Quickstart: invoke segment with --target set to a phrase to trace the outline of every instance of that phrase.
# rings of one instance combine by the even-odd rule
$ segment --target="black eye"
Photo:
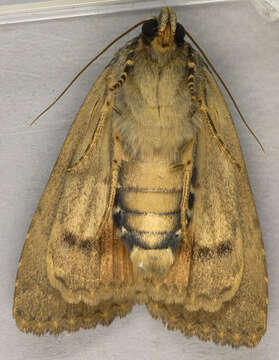
[[[183,42],[185,35],[185,30],[183,26],[179,23],[178,22],[176,26],[175,41],[178,44],[184,43]]]
[[[153,19],[143,24],[142,29],[143,36],[144,35],[148,37],[154,37],[157,31],[158,23],[156,19]]]

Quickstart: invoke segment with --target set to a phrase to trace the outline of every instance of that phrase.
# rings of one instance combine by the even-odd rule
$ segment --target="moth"
[[[18,267],[14,298],[13,315],[20,330],[38,335],[75,331],[81,328],[93,328],[98,324],[109,325],[115,317],[128,314],[135,303],[145,304],[152,317],[159,318],[170,329],[178,329],[188,337],[195,335],[205,341],[211,340],[222,345],[254,347],[266,331],[267,307],[267,279],[264,249],[258,220],[238,139],[228,108],[212,74],[202,57],[185,39],[185,31],[171,8],[162,8],[160,15],[144,22],[141,33],[117,51],[88,94],[70,130],[30,225]]]

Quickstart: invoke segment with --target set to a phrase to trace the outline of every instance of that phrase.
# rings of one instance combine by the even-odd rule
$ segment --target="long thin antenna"
[[[30,124],[31,127],[43,114],[44,114],[54,105],[55,105],[57,101],[61,98],[72,85],[83,72],[94,62],[107,50],[115,43],[120,39],[139,26],[143,24],[150,19],[146,19],[136,24],[120,35],[111,42],[99,53],[75,76],[66,87],[54,101],[37,116]]]
[[[237,111],[239,115],[246,127],[253,136],[261,148],[264,153],[265,153],[263,146],[258,138],[252,130],[245,119],[240,110],[230,91],[220,75],[219,74],[203,50],[193,38],[189,32],[185,30],[186,34],[194,44],[203,56],[221,83],[228,94]]]

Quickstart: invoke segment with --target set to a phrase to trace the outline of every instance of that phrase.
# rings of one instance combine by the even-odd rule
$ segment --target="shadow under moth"
[[[267,280],[264,249],[258,220],[238,139],[228,108],[216,83],[204,60],[194,48],[184,40],[186,30],[176,20],[176,16],[171,8],[162,8],[160,15],[144,22],[140,34],[118,50],[87,96],[70,130],[31,223],[19,263],[15,289],[13,313],[20,331],[41,335],[45,333],[58,334],[62,332],[94,327],[98,324],[109,325],[117,315],[122,317],[129,313],[135,303],[145,304],[152,317],[161,319],[169,329],[178,329],[188,337],[195,335],[202,340],[238,347],[242,345],[254,347],[266,331],[267,303]]]

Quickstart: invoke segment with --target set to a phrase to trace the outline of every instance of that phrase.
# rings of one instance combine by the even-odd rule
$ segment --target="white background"
[[[267,332],[260,344],[254,349],[241,348],[237,350],[201,342],[197,338],[187,339],[178,331],[168,331],[159,320],[153,320],[143,306],[135,306],[131,314],[123,319],[117,319],[108,327],[99,326],[94,330],[84,330],[71,334],[64,334],[58,337],[50,336],[37,337],[20,333],[12,317],[13,290],[18,261],[30,221],[61,147],[65,136],[83,100],[97,76],[108,62],[116,49],[110,50],[82,76],[61,101],[31,128],[27,125],[65,86],[80,69],[107,43],[136,22],[149,16],[158,14],[158,10],[131,12],[126,13],[1,26],[0,33],[0,221],[0,359],[12,360],[55,359],[142,359],[227,359],[240,359],[273,360],[278,358],[279,348],[279,241],[278,237],[279,213],[278,179],[279,171],[279,110],[278,103],[279,81],[279,23],[266,23],[248,2],[240,2],[177,8],[178,19],[196,38],[228,85],[247,120],[264,145],[266,152],[266,157],[239,119],[231,106],[242,146],[261,224],[267,255],[270,300]],[[140,30],[136,31],[124,40],[132,37]]]

